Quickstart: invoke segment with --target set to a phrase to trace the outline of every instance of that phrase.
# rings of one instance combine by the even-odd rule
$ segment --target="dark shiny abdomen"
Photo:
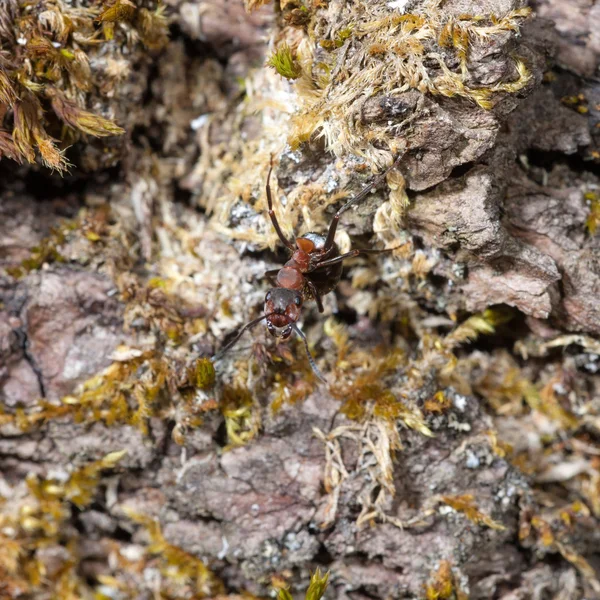
[[[315,285],[321,296],[325,295],[335,289],[341,277],[343,266],[341,262],[331,266],[320,268],[305,274]],[[313,232],[309,232],[301,237],[313,242],[316,252],[322,249],[326,240],[326,236]],[[334,258],[339,256],[339,249],[336,243],[327,255],[322,256],[322,260]]]

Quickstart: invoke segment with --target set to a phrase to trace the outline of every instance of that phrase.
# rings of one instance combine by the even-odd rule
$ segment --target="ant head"
[[[284,340],[288,339],[292,332],[292,326],[299,318],[303,300],[302,294],[297,291],[284,288],[273,288],[267,292],[265,299],[265,310],[268,330],[271,334]]]

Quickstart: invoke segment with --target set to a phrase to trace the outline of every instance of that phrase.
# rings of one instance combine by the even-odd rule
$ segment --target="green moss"
[[[209,358],[201,358],[196,361],[193,368],[192,379],[196,387],[202,390],[208,390],[214,386],[216,378],[216,374],[214,366],[212,362]]]
[[[305,596],[305,600],[320,600],[323,596],[328,586],[329,572],[322,575],[318,567],[315,572],[311,577],[311,580]],[[278,593],[278,600],[293,600],[293,597],[287,589],[280,589]]]
[[[333,50],[342,47],[347,39],[349,39],[352,35],[353,26],[349,26],[344,28],[337,32],[333,40],[322,40],[318,43],[325,49],[328,50]]]
[[[50,235],[42,240],[39,244],[31,249],[31,253],[29,257],[23,260],[19,266],[7,268],[8,274],[16,279],[20,279],[29,273],[40,269],[44,264],[48,264],[64,262],[65,259],[60,252],[59,247],[66,242],[67,233],[72,230],[72,223],[66,222],[59,226],[51,229]]]
[[[585,194],[585,198],[589,204],[589,213],[586,219],[585,226],[590,235],[595,235],[600,224],[600,196],[595,192],[589,192]]]
[[[302,74],[302,70],[301,66],[297,60],[296,55],[288,45],[284,43],[278,47],[276,51],[270,56],[267,62],[268,65],[273,68],[282,76],[290,80],[298,79]]]

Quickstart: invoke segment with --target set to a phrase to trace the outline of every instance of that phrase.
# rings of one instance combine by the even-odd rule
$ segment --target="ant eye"
[[[294,301],[297,306],[299,306],[301,303],[301,298],[298,296],[297,295]]]
[[[269,291],[266,295],[265,300],[268,301],[270,300],[271,296],[271,292]]]

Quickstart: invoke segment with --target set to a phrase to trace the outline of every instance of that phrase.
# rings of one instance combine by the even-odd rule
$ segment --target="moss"
[[[136,13],[136,5],[129,0],[110,0],[104,3],[104,10],[97,16],[97,20],[101,22],[115,23],[116,22],[130,21]]]
[[[337,32],[333,40],[322,39],[319,43],[324,49],[329,50],[333,50],[342,47],[346,40],[350,38],[352,34],[352,28],[351,26],[343,28]]]
[[[283,77],[293,80],[298,79],[302,74],[302,69],[293,50],[285,43],[280,45],[274,53],[268,59],[267,64],[274,69]]]
[[[13,414],[7,413],[1,415],[0,422],[13,423],[23,430],[31,430],[51,420],[68,417],[79,423],[90,424],[101,422],[108,426],[131,425],[145,434],[149,434],[149,422],[152,417],[175,418],[177,427],[174,433],[179,443],[183,443],[185,430],[202,425],[201,415],[218,407],[215,401],[199,403],[194,400],[195,394],[206,391],[214,385],[215,379],[214,367],[209,359],[197,359],[193,365],[187,369],[185,379],[181,378],[181,364],[175,360],[171,361],[152,351],[140,352],[123,346],[116,351],[121,357],[102,372],[84,382],[74,394],[63,397],[58,404],[40,400],[34,409],[29,410],[17,409]],[[239,396],[227,391],[226,396],[226,407],[224,413],[229,421],[233,440],[237,441],[250,439],[244,429],[248,415],[242,410],[236,411],[233,406],[235,400],[239,409],[247,404],[240,400]]]
[[[153,556],[157,558],[159,571],[162,579],[160,587],[166,593],[169,588],[178,590],[176,597],[189,597],[183,594],[190,594],[198,598],[211,597],[224,593],[224,585],[199,558],[166,541],[163,535],[158,520],[138,513],[132,510],[124,509],[130,519],[144,528],[148,534],[149,542],[147,547],[148,563]]]
[[[318,567],[311,577],[310,583],[305,596],[305,600],[320,600],[323,596],[328,586],[329,572],[322,575]],[[278,600],[293,600],[293,597],[287,589],[280,589],[278,593]]]
[[[562,104],[574,110],[580,114],[588,114],[589,110],[588,101],[584,94],[581,93],[576,95],[570,96],[566,96],[561,99]]]
[[[197,359],[193,368],[193,377],[191,378],[197,388],[203,390],[207,390],[213,387],[215,383],[216,377],[214,366],[210,359],[206,358],[200,358],[202,359]]]
[[[495,521],[490,517],[479,510],[475,502],[474,496],[470,494],[466,494],[458,496],[442,496],[441,501],[455,510],[462,513],[471,521],[476,524],[488,527],[495,530],[501,531],[505,529],[503,525]]]
[[[433,397],[425,401],[424,406],[424,410],[427,412],[437,414],[442,414],[448,411],[452,406],[452,402],[448,396],[442,391],[438,391]]]
[[[412,358],[400,349],[382,347],[370,352],[352,350],[345,329],[331,321],[326,322],[325,330],[337,347],[338,356],[337,363],[340,374],[331,388],[332,394],[344,402],[341,411],[353,420],[363,420],[371,414],[392,424],[401,421],[406,425],[428,436],[432,433],[419,409],[406,403],[402,398],[408,396],[411,389],[418,389],[423,386],[425,377],[438,377],[441,385],[448,384],[458,362],[451,350],[482,335],[494,333],[496,326],[507,321],[512,315],[502,310],[489,309],[467,319],[442,340],[424,337],[420,356]],[[431,413],[447,411],[451,405],[441,390],[423,406],[426,411]],[[404,372],[407,380],[401,391],[393,391],[387,382],[397,379],[398,370]]]
[[[452,571],[450,562],[445,560],[441,562],[437,572],[432,574],[431,581],[426,585],[425,596],[426,600],[467,600],[468,596],[461,590]]]
[[[43,478],[32,474],[27,477],[27,491],[21,491],[18,505],[7,511],[0,510],[0,576],[2,591],[9,598],[16,598],[26,594],[35,597],[48,597],[65,598],[90,597],[92,590],[78,571],[82,556],[78,548],[78,530],[68,525],[75,512],[74,507],[81,511],[95,500],[103,471],[115,468],[124,455],[124,450],[108,454],[103,458],[73,469],[64,476]],[[55,549],[60,568],[48,572],[42,556],[46,549]]]
[[[260,425],[260,415],[255,405],[252,393],[246,388],[238,386],[225,385],[221,393],[219,404],[220,409],[225,419],[226,430],[228,442],[230,446],[238,446],[246,444],[254,438],[258,433]]]
[[[98,137],[122,135],[125,131],[110,119],[85,110],[85,101],[98,95],[108,97],[112,90],[110,85],[102,85],[103,73],[95,71],[93,60],[98,46],[104,44],[99,32],[104,32],[104,43],[108,44],[115,36],[114,23],[119,22],[123,28],[134,28],[145,46],[151,49],[163,47],[167,41],[167,25],[161,8],[155,11],[139,8],[128,0],[103,0],[99,2],[84,2],[82,6],[72,6],[66,3],[30,3],[11,0],[0,5],[0,20],[8,34],[0,41],[4,56],[0,61],[0,155],[19,162],[35,162],[37,155],[48,168],[62,172],[68,169],[70,165],[64,154],[64,146],[77,140],[83,135]],[[120,31],[118,43],[131,46],[134,36],[124,36]],[[62,122],[65,126],[61,133],[56,121]],[[49,132],[60,132],[60,140]]]
[[[286,77],[296,79],[301,108],[293,118],[293,129],[288,141],[294,149],[317,133],[324,137],[330,149],[338,155],[350,153],[366,157],[369,161],[381,167],[400,151],[396,121],[383,124],[363,123],[354,116],[366,99],[375,95],[393,97],[410,89],[437,96],[467,98],[486,110],[491,109],[503,94],[513,94],[522,90],[531,80],[529,69],[517,55],[512,56],[514,77],[488,85],[477,85],[470,70],[471,47],[490,45],[503,38],[507,33],[517,34],[522,20],[530,14],[530,8],[517,9],[501,16],[492,14],[449,16],[442,10],[440,1],[431,0],[421,4],[414,13],[400,14],[378,2],[369,3],[358,11],[351,5],[345,6],[334,17],[325,9],[314,7],[304,41],[298,45],[297,59],[303,69],[286,70]],[[320,32],[326,32],[326,37],[319,38]]]
[[[19,279],[31,272],[41,269],[44,264],[60,263],[66,261],[60,250],[60,246],[64,244],[70,231],[72,231],[75,225],[73,222],[66,222],[52,228],[48,237],[42,239],[39,244],[31,249],[31,253],[29,257],[23,260],[19,266],[9,267],[7,269],[8,274],[15,279]]]
[[[580,519],[589,524],[589,511],[583,503],[573,503],[566,509],[551,508],[546,510],[544,514],[534,514],[522,520],[519,529],[519,538],[522,543],[531,543],[533,539],[540,551],[545,553],[552,552],[557,552],[567,561],[573,565],[587,582],[596,595],[600,592],[600,583],[595,570],[589,562],[571,546],[573,531],[573,523]]]

